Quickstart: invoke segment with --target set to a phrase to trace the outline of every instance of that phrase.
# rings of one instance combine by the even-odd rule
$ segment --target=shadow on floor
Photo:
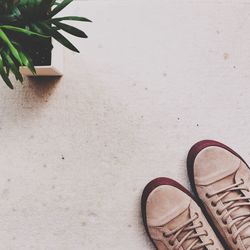
[[[28,77],[26,83],[24,83],[28,85],[29,92],[30,90],[32,94],[33,94],[40,99],[44,99],[45,98],[48,102],[48,99],[53,93],[55,89],[61,78],[62,77],[54,76],[45,76],[43,77]]]

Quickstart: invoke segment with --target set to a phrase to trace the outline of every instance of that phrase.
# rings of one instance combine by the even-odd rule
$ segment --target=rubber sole
[[[203,140],[193,145],[188,154],[187,159],[187,168],[188,176],[190,181],[191,187],[205,216],[213,229],[225,248],[229,249],[223,237],[220,233],[219,231],[214,224],[200,198],[196,189],[194,178],[194,168],[193,170],[195,160],[198,154],[204,149],[208,147],[214,146],[218,147],[223,148],[227,150],[239,158],[248,166],[247,164],[241,156],[232,149],[229,147],[217,141],[211,140]]]
[[[157,250],[157,248],[154,242],[149,233],[146,216],[146,208],[147,200],[151,192],[161,185],[165,185],[172,186],[182,191],[192,198],[196,203],[198,203],[197,202],[193,196],[187,189],[177,182],[172,179],[164,177],[160,177],[158,178],[157,178],[148,183],[144,189],[141,200],[141,211],[144,225],[147,233],[151,241],[155,247]]]

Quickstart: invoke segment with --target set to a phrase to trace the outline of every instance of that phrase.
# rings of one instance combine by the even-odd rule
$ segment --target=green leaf
[[[30,24],[30,29],[37,33],[43,34],[43,30],[40,28],[35,24]]]
[[[50,20],[47,21],[53,21],[51,22],[56,21],[68,21],[66,20],[75,21],[79,21],[88,22],[92,22],[92,21],[86,18],[77,16],[65,16],[67,17],[54,18]]]
[[[19,81],[23,82],[23,78],[18,68],[15,63],[12,59],[9,54],[4,51],[2,52],[2,56],[6,64],[11,70],[15,76],[16,78],[16,80],[21,80]]]
[[[22,61],[22,65],[25,66],[26,66],[30,69],[34,76],[35,74],[36,76],[36,71],[31,58],[28,54],[23,51],[22,50],[21,46],[18,43],[14,42],[12,43],[18,48],[20,57]]]
[[[2,40],[6,43],[14,57],[15,57],[20,64],[22,64],[22,62],[20,58],[19,54],[17,50],[11,42],[7,36],[1,28],[0,29],[0,38],[2,38]]]
[[[61,23],[58,21],[53,21],[53,24],[57,26],[59,28],[70,34],[78,37],[87,38],[88,36],[82,31],[72,26],[67,24]]]
[[[51,5],[52,8],[54,6],[52,5],[56,5],[60,4],[55,1],[57,0],[52,0]]]
[[[79,50],[66,38],[54,28],[51,27],[46,24],[40,22],[39,27],[45,31],[45,33],[51,36],[59,42],[66,47],[71,50],[79,53]]]
[[[12,12],[10,12],[5,15],[0,15],[0,22],[4,22],[2,23],[8,22],[12,22],[17,21],[17,20],[21,15],[20,11],[19,10],[16,6],[14,6],[11,11]]]
[[[19,17],[21,16],[21,13],[19,9],[15,6],[14,6],[12,10],[14,16]]]
[[[49,15],[49,17],[53,17],[54,16],[58,13],[73,1],[74,0],[65,0],[63,1],[53,9]]]
[[[34,75],[36,75],[36,71],[34,66],[30,57],[22,51],[19,52],[19,53],[22,60],[24,66],[28,67],[33,74]]]
[[[5,29],[17,32],[22,33],[29,36],[35,36],[43,38],[49,38],[49,36],[46,36],[42,34],[35,32],[33,32],[29,30],[13,26],[7,25],[4,25],[0,26],[1,29]]]
[[[2,78],[9,88],[12,89],[14,88],[6,72],[5,71],[2,57],[0,57],[0,74]]]
[[[57,31],[55,30],[54,29],[52,35],[54,39],[55,39],[63,45],[69,49],[78,53],[79,53],[79,51],[70,41]]]
[[[9,22],[13,22],[17,20],[16,16],[14,15],[1,15],[0,18],[0,22],[2,23]]]

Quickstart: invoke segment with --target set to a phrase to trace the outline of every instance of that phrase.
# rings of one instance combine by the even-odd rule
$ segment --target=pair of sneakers
[[[161,250],[193,250],[197,249],[208,250],[219,250],[223,249],[240,250],[250,250],[250,170],[244,160],[235,152],[224,144],[214,141],[207,140],[196,143],[189,152],[187,160],[187,166],[188,174],[193,191],[197,197],[195,199],[182,185],[171,179],[162,177],[152,181],[145,187],[142,197],[142,215],[144,224],[147,232],[156,249]]]

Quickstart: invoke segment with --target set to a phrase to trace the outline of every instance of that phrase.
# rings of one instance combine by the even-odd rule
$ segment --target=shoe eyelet
[[[163,232],[163,237],[168,238],[171,236],[169,235],[165,232]]]
[[[205,195],[207,198],[211,198],[210,194],[206,193]]]
[[[213,201],[212,200],[211,205],[214,207],[216,207],[217,204]]]
[[[232,234],[232,230],[228,228],[227,230],[229,234]]]
[[[220,216],[222,213],[218,210],[216,210],[216,214]]]
[[[222,219],[223,224],[226,225],[227,223],[228,222]]]
[[[172,246],[174,246],[174,242],[170,241],[169,240],[169,244]]]

